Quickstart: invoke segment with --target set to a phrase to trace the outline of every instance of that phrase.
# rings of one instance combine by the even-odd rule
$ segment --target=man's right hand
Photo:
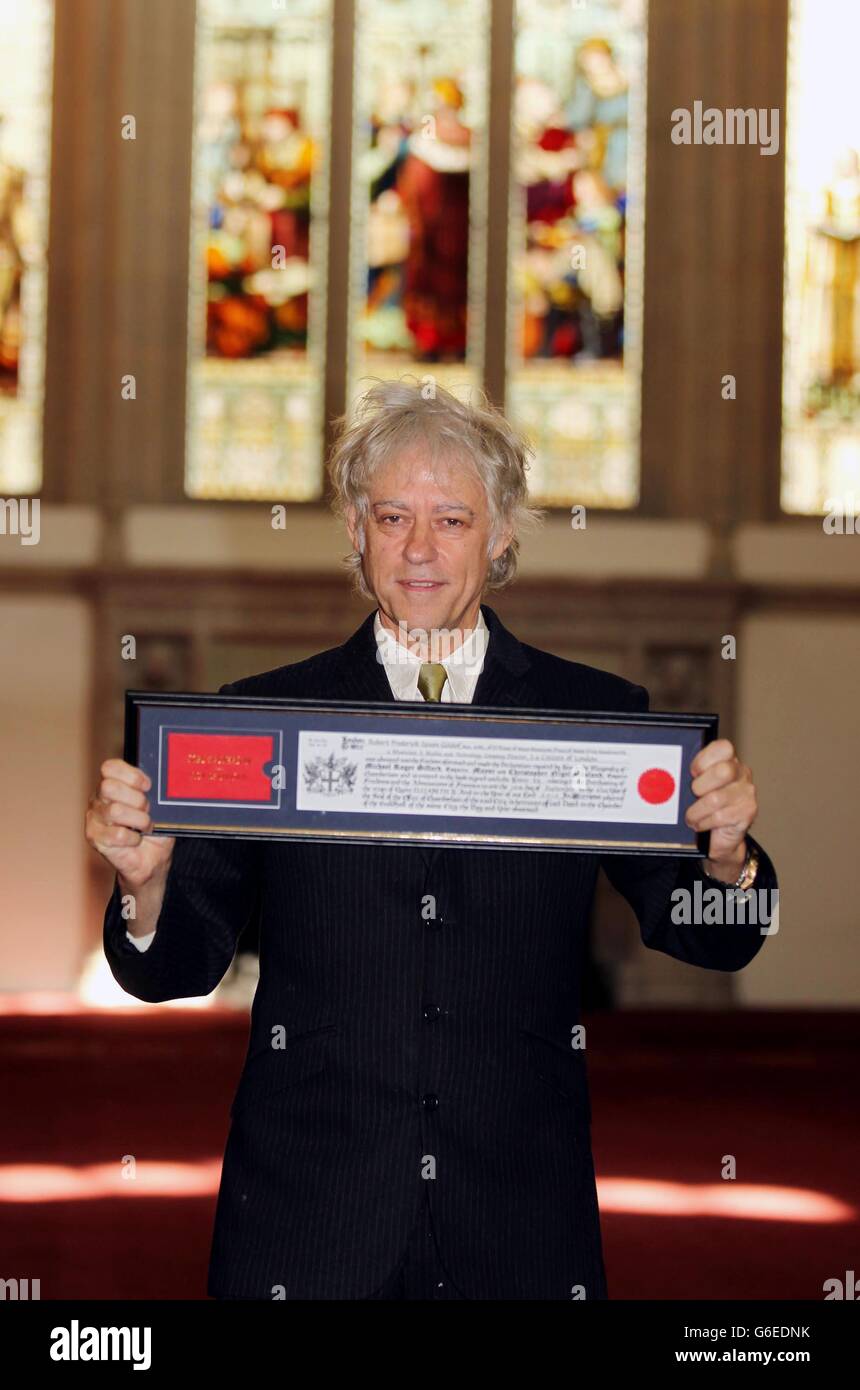
[[[90,801],[85,822],[86,841],[116,870],[122,892],[137,895],[139,911],[129,923],[129,929],[136,937],[154,929],[157,922],[176,838],[149,835],[152,825],[147,794],[151,786],[149,777],[140,769],[120,759],[108,759],[101,766],[101,780],[97,791]]]

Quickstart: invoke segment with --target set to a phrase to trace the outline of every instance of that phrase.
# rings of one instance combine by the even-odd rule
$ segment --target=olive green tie
[[[447,679],[446,667],[440,663],[422,663],[419,674],[418,683],[418,689],[426,702],[440,702],[442,690]]]

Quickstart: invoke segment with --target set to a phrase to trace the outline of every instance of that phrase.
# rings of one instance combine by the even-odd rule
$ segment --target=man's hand
[[[732,743],[723,737],[704,745],[691,762],[692,790],[697,798],[685,815],[686,824],[697,831],[710,831],[709,856],[704,862],[705,872],[728,883],[734,883],[743,865],[747,849],[745,837],[758,812],[756,792],[750,768],[739,761]]]
[[[149,777],[141,770],[119,759],[108,759],[101,765],[101,780],[97,791],[90,801],[85,824],[86,840],[117,872],[122,891],[141,896],[135,924],[129,927],[133,935],[141,935],[155,928],[175,843],[175,837],[149,837],[152,825],[147,794],[151,785]]]

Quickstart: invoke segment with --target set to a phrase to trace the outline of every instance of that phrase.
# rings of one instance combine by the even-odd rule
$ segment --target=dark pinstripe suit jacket
[[[133,996],[150,1001],[208,994],[228,970],[239,934],[253,913],[260,913],[260,980],[253,1006],[249,1049],[231,1115],[210,1263],[209,1294],[269,1298],[278,1285],[293,1299],[357,1299],[374,1293],[395,1270],[426,1193],[449,1274],[467,1298],[565,1300],[581,1284],[588,1299],[607,1297],[590,1142],[590,1110],[583,1052],[571,1049],[570,1032],[578,1020],[581,954],[600,857],[590,854],[229,841],[183,838],[176,845],[156,937],[144,954],[127,941],[116,887],[105,916],[104,946],[114,976]],[[492,706],[613,710],[647,710],[647,691],[616,676],[521,644],[485,605],[490,642],[473,703]],[[670,892],[699,878],[698,862],[674,857],[605,856],[603,867],[637,914],[645,944],[696,965],[733,972],[747,965],[764,942],[756,926],[676,926],[670,921]],[[232,694],[385,700],[393,698],[375,646],[372,614],[342,647],[224,688]],[[761,886],[776,886],[773,865],[761,846]],[[436,920],[424,921],[421,903],[428,893],[436,898]],[[274,1028],[288,1035],[283,1049],[272,1048]]]

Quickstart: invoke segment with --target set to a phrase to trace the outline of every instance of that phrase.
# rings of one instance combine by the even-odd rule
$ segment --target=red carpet
[[[822,1299],[824,1281],[860,1270],[860,1164],[858,1158],[857,1085],[860,1022],[852,1013],[770,1012],[677,1013],[598,1014],[587,1021],[594,1143],[610,1295],[617,1299]],[[245,1051],[248,1019],[234,1012],[164,1010],[142,1013],[124,1011],[0,1016],[4,1124],[0,1144],[0,1278],[41,1279],[41,1298],[203,1298],[217,1179],[232,1095]],[[721,1178],[723,1155],[735,1156],[736,1180]]]

